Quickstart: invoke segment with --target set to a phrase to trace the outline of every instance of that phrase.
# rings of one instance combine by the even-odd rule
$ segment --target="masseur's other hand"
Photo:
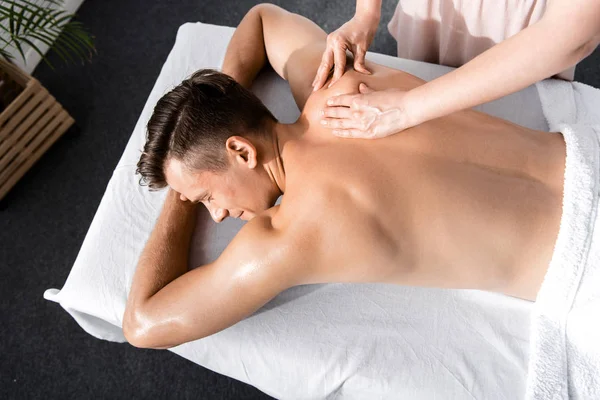
[[[327,79],[332,66],[335,66],[333,77],[330,85],[334,83],[343,75],[346,65],[346,50],[352,51],[354,58],[354,69],[360,73],[370,74],[370,72],[365,66],[365,55],[367,50],[372,42],[378,26],[379,20],[379,16],[369,15],[355,15],[351,20],[347,22],[335,31],[328,35],[327,40],[327,47],[323,54],[322,59],[315,78],[312,85],[315,91],[323,87]]]
[[[404,96],[406,92],[396,89],[390,89],[382,91],[374,91],[362,82],[359,86],[360,94],[350,94],[334,96],[328,99],[326,108],[322,112],[321,125],[333,129],[333,134],[340,137],[373,139],[385,137],[411,127],[408,116],[403,105]]]

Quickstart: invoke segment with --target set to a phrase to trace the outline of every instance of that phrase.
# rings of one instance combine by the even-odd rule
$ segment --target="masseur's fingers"
[[[323,111],[323,115],[332,115],[338,118],[325,120],[324,125],[341,132],[333,133],[338,136],[371,139],[382,138],[396,133],[415,125],[409,121],[404,101],[406,92],[396,89],[391,89],[380,91],[375,91],[364,83],[360,83],[358,89],[360,94],[352,94],[340,95],[329,98]],[[352,129],[354,132],[345,132]]]
[[[343,138],[364,138],[365,133],[363,131],[356,129],[333,129],[332,132],[334,135]]]
[[[375,91],[369,87],[364,83],[360,83],[359,88],[359,90],[361,94],[365,94],[370,93]]]
[[[326,118],[321,119],[321,124],[327,128],[336,129],[364,129],[365,127],[362,121],[358,121],[354,119],[348,119]]]
[[[338,118],[351,119],[353,118],[352,111],[350,108],[346,107],[326,107],[322,112],[323,117],[332,118]]]
[[[326,81],[334,61],[333,50],[328,47],[325,51],[322,57],[321,63],[318,69],[314,80],[312,84],[314,92],[323,86]]]
[[[359,72],[367,74],[371,74],[371,72],[366,68],[365,63],[365,53],[366,53],[365,49],[363,49],[361,45],[357,45],[353,47],[354,61],[354,69]]]
[[[326,102],[327,106],[333,107],[337,107],[341,106],[346,107],[351,107],[355,99],[357,99],[359,95],[353,94],[345,94],[343,95],[339,95],[330,97]]]
[[[340,79],[343,74],[345,70],[346,64],[346,47],[342,44],[338,44],[334,49],[334,56],[335,68],[334,72],[333,77],[328,87],[331,87],[336,81]]]

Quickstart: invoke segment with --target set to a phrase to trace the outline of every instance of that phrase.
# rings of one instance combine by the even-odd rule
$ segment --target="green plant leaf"
[[[65,54],[68,61],[73,61],[73,55],[75,55],[79,58],[82,58],[77,49],[73,47],[71,43],[67,42],[61,34],[57,39],[54,44],[53,48],[59,49]]]
[[[37,45],[43,43],[56,52],[63,61],[70,62],[77,58],[84,60],[89,60],[95,51],[93,37],[87,32],[79,21],[74,20],[75,16],[56,6],[60,6],[63,2],[59,0],[47,0],[41,5],[28,0],[1,0],[0,5],[0,21],[8,19],[8,23],[0,24],[0,30],[7,33],[8,39],[4,40],[3,53],[9,53],[5,48],[14,47],[25,61],[25,54],[23,50],[23,44],[27,44],[37,53],[52,67]]]
[[[0,51],[0,55],[6,59],[8,60],[12,60],[14,57],[8,51],[3,48],[1,48]]]
[[[19,53],[23,59],[24,61],[25,59],[25,55],[22,48],[21,43],[18,41],[14,41],[10,44],[12,44],[14,48],[16,48]]]
[[[31,11],[26,7],[22,7],[19,13],[17,14],[15,31],[15,35],[19,35],[22,24],[22,23],[25,19],[25,13]]]
[[[9,27],[4,25],[5,24],[0,24],[0,29],[5,32],[6,32],[9,38],[10,38],[10,34]]]
[[[63,62],[67,62],[68,55],[64,51],[61,45],[56,45],[56,40],[55,42],[54,36],[45,36],[43,32],[39,32],[31,35],[31,37],[40,41],[43,43],[47,44],[52,51],[56,52]]]
[[[14,58],[12,54],[5,49],[10,45],[10,40],[3,38],[5,37],[0,36],[0,42],[4,43],[0,49],[0,54],[8,60],[12,60]]]
[[[49,67],[54,71],[54,67],[51,62],[47,59],[45,55],[33,42],[26,38],[25,39],[24,37],[23,42],[29,45],[32,49],[38,53],[44,62],[46,62]]]
[[[89,34],[79,26],[68,24],[63,30],[63,34],[68,38],[72,40],[74,45],[82,51],[87,53],[87,57],[90,58],[95,49],[91,38]]]
[[[12,4],[11,9],[10,7],[9,22],[9,28],[11,36],[14,35],[15,23],[16,19],[14,10],[15,4]]]
[[[27,27],[37,26],[36,25],[35,17],[39,17],[38,20],[42,17],[44,10],[40,8],[33,10],[27,19],[25,23]]]

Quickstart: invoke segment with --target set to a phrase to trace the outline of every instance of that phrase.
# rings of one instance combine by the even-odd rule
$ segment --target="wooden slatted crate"
[[[30,76],[5,60],[0,59],[0,78],[4,108],[0,115],[0,200],[17,182],[59,137],[74,123],[73,119],[36,79]]]

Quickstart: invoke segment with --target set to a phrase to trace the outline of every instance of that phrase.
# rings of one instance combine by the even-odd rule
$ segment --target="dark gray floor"
[[[71,113],[80,127],[80,134],[67,135],[56,143],[8,195],[0,213],[0,398],[18,399],[41,398],[79,399],[94,398],[153,398],[249,399],[270,398],[254,388],[197,366],[167,351],[138,350],[127,345],[100,341],[86,334],[58,305],[42,300],[45,288],[62,286],[74,261],[112,172],[122,152],[162,65],[173,44],[178,26],[189,20],[235,26],[255,1],[132,0],[95,1],[87,0],[79,11],[80,18],[95,35],[98,53],[90,64],[61,67],[54,73],[44,64],[34,74]],[[329,32],[353,16],[352,1],[278,1],[280,5],[311,18]],[[576,79],[600,88],[600,51],[578,66]],[[371,50],[393,55],[395,50],[394,42],[382,24]],[[382,21],[387,23],[395,5],[393,1],[385,1]]]

